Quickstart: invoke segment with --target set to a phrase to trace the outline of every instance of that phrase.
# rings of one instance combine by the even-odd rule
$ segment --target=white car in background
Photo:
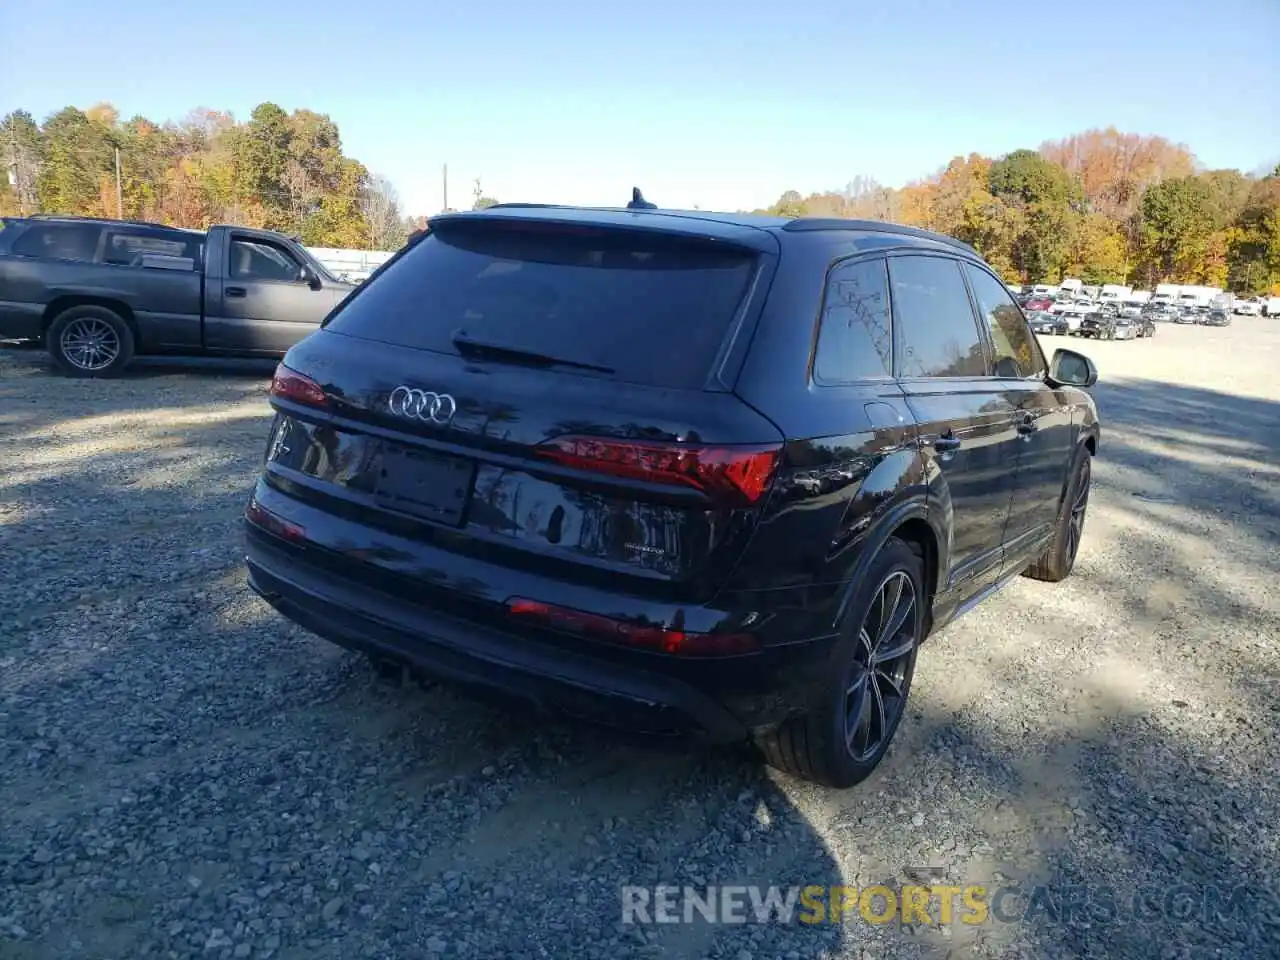
[[[1082,316],[1099,311],[1099,304],[1091,300],[1083,298],[1063,298],[1054,302],[1050,309],[1050,313],[1061,314],[1078,314]]]
[[[1066,324],[1067,334],[1072,335],[1079,333],[1084,318],[1097,312],[1097,306],[1092,304],[1084,305],[1075,302],[1064,305],[1061,309],[1057,309],[1058,305],[1056,302],[1051,312],[1061,318]]]
[[[1262,311],[1261,304],[1256,300],[1237,300],[1234,304],[1233,310],[1237,315],[1254,316],[1260,316]]]

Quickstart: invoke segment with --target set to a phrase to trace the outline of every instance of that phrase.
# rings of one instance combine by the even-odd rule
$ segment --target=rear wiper
[[[456,331],[451,341],[459,353],[465,356],[543,367],[561,366],[610,374],[617,373],[613,368],[595,364],[558,357],[544,353],[477,340],[467,336],[464,331]]]

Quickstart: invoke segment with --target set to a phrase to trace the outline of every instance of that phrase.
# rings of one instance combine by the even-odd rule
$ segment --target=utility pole
[[[448,180],[447,163],[442,166],[443,186],[443,211],[446,212],[449,210],[448,199]]]
[[[120,152],[117,145],[114,150],[115,168],[117,219],[123,219],[122,212],[122,190],[120,164]]]

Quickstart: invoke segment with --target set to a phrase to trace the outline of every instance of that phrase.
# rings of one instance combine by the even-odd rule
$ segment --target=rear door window
[[[948,258],[910,255],[891,258],[889,262],[894,317],[899,339],[899,375],[904,378],[939,378],[985,376],[988,372],[988,359],[958,262]]]
[[[87,223],[34,222],[13,243],[11,251],[14,255],[41,259],[79,261],[94,261],[102,229],[100,225]]]
[[[136,266],[141,265],[143,257],[150,255],[172,258],[191,259],[193,268],[199,261],[201,242],[199,237],[171,231],[130,228],[108,228],[103,253],[103,261],[110,264]]]
[[[608,369],[588,374],[668,388],[699,388],[705,381],[743,298],[756,262],[751,252],[668,234],[576,227],[489,223],[438,226],[333,316],[326,328],[340,333],[406,347],[456,354],[454,334],[495,345]]]

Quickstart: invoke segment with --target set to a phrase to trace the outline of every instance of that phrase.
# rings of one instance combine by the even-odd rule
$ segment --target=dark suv
[[[504,204],[483,212],[443,215],[344,302],[317,332],[290,349],[272,383],[273,422],[263,468],[246,509],[250,585],[287,618],[396,670],[441,677],[642,734],[757,741],[773,765],[837,787],[860,781],[876,766],[901,720],[921,640],[1019,574],[1056,582],[1071,572],[1081,534],[1100,426],[1087,389],[1098,375],[1084,355],[1060,349],[1049,367],[1010,293],[971,248],[945,237],[886,223]]]

